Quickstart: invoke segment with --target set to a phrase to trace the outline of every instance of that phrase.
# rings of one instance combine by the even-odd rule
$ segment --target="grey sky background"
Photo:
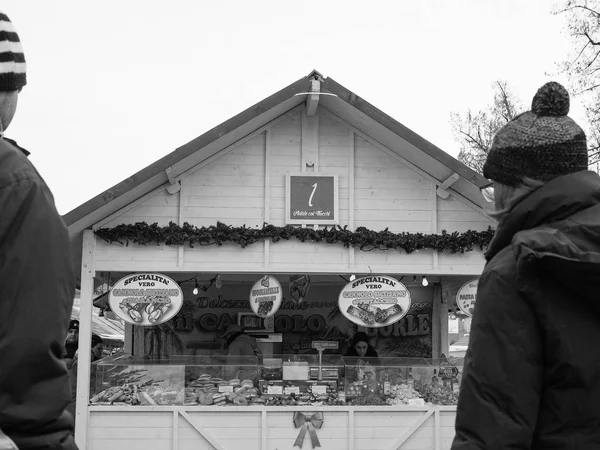
[[[67,0],[4,0],[0,8],[12,19],[23,43],[28,66],[28,83],[20,96],[17,114],[6,134],[33,153],[30,157],[53,191],[60,214],[66,213],[201,134],[315,69],[329,76],[455,157],[459,150],[449,123],[450,113],[480,108],[491,102],[493,81],[505,78],[527,109],[537,88],[550,79],[565,83],[565,78],[556,74],[556,63],[568,54],[570,42],[561,16],[552,16],[553,0],[476,0],[364,1],[342,0],[315,2],[268,1],[110,0],[99,2]],[[576,99],[572,99],[571,117],[580,122],[583,113]]]

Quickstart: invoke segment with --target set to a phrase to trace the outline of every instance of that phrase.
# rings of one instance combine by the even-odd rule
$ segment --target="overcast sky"
[[[552,0],[420,0],[291,2],[286,0],[187,1],[109,0],[98,2],[75,0],[3,0],[0,8],[12,19],[23,43],[28,66],[28,84],[21,93],[17,114],[6,134],[33,153],[30,157],[53,191],[59,212],[64,214],[194,138],[314,70],[332,78],[455,157],[459,150],[449,123],[450,113],[482,108],[491,101],[493,80],[506,79],[527,108],[537,88],[550,79],[565,82],[562,76],[546,76],[557,72],[555,63],[563,59],[570,48],[562,17],[552,16]],[[574,99],[571,116],[578,121],[582,110]]]

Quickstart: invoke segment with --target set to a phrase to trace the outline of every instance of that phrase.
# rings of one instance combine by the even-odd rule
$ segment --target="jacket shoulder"
[[[482,275],[493,272],[499,275],[509,277],[517,274],[517,260],[511,246],[507,246],[495,255],[486,265]]]
[[[40,180],[41,178],[32,164],[22,152],[11,144],[0,138],[0,188],[24,180]]]

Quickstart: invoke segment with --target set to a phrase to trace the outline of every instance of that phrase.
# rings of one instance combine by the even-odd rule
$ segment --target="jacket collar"
[[[14,140],[4,137],[2,137],[2,139],[8,142],[12,145],[18,149],[27,157],[30,155],[30,152],[23,148],[18,145]]]
[[[558,177],[550,181],[520,201],[500,220],[495,234],[486,253],[486,260],[490,260],[499,252],[511,243],[514,235],[519,231],[526,230],[545,224],[564,219],[579,211],[600,203],[600,177],[596,173],[589,171],[582,171]]]

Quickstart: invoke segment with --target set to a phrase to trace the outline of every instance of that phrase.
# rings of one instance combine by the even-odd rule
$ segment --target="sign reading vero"
[[[346,318],[360,326],[371,328],[378,328],[391,325],[398,321],[406,315],[411,305],[410,293],[404,284],[392,277],[371,275],[349,282],[340,292],[338,300],[339,309]]]

